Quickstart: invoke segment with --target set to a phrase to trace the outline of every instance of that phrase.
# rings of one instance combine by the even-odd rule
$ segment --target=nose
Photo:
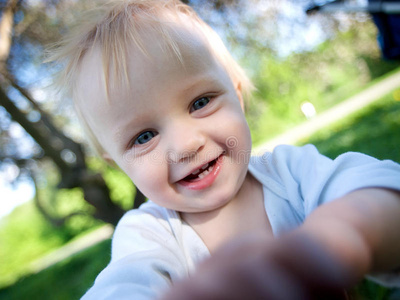
[[[201,129],[193,124],[184,124],[176,122],[176,124],[170,128],[170,137],[168,140],[169,144],[168,151],[168,158],[169,162],[174,163],[180,163],[195,158],[198,153],[204,148],[206,142],[206,138],[204,134]]]

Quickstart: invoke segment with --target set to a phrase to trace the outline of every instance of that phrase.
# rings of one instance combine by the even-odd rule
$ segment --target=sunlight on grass
[[[361,152],[375,157],[379,159],[389,159],[400,162],[400,101],[395,100],[394,96],[399,91],[395,91],[376,103],[333,125],[328,128],[322,130],[307,139],[300,142],[299,144],[311,143],[317,146],[320,152],[332,158],[333,158],[344,152],[351,151]]]

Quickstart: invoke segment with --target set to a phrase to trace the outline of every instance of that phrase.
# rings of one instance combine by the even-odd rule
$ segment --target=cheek
[[[251,151],[251,136],[249,128],[246,120],[242,112],[237,110],[232,110],[221,113],[221,115],[217,117],[218,121],[218,126],[214,126],[213,130],[216,134],[220,136],[220,142],[224,143],[229,149],[234,150],[238,149]]]
[[[155,199],[157,195],[165,193],[168,186],[168,170],[163,162],[156,159],[152,160],[150,159],[142,159],[142,161],[137,161],[133,164],[126,166],[123,169],[137,187],[144,195],[150,199]]]

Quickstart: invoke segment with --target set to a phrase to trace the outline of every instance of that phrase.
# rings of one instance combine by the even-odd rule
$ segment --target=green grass
[[[31,263],[40,258],[63,246],[67,243],[80,237],[81,235],[86,234],[99,226],[99,221],[93,221],[88,229],[79,231],[71,230],[71,226],[54,227],[38,212],[37,208],[33,202],[28,202],[18,207],[9,215],[0,220],[0,288],[12,284],[21,277],[30,272],[29,268]]]
[[[382,286],[366,279],[365,279],[353,289],[354,290],[349,291],[349,298],[352,300],[394,300],[399,299],[398,295],[399,289],[389,289]]]
[[[0,299],[15,300],[27,299],[32,300],[40,299],[41,300],[66,300],[79,299],[92,284],[98,273],[106,266],[110,259],[110,239],[96,245],[69,258],[57,264],[34,275],[23,277],[15,284],[6,288],[0,289]]]
[[[252,133],[252,139],[255,146],[262,144],[267,139],[271,139],[294,127],[307,120],[301,111],[299,103],[294,103],[283,97],[281,97],[280,101],[266,104],[254,101],[247,112],[247,116]],[[345,78],[350,82],[347,89],[343,89],[327,92],[322,92],[314,97],[315,98],[312,102],[316,108],[319,114],[330,108],[366,89],[380,82],[390,76],[400,71],[400,67],[388,71],[379,77],[371,77],[370,81],[358,85],[352,84],[351,78]],[[376,64],[381,65],[382,61]],[[325,100],[329,98],[335,100]],[[281,108],[277,107],[281,104]],[[309,90],[312,91],[311,87]]]
[[[64,245],[70,239],[64,232],[58,229],[57,231],[38,213],[34,205],[31,201],[15,209],[11,214],[0,221],[0,239],[1,243],[0,250],[1,265],[0,270],[0,287],[12,283],[18,278],[25,273],[28,264],[41,256]]]
[[[396,95],[400,92],[396,91],[387,95],[376,103],[367,107],[329,127],[318,132],[307,139],[300,142],[299,144],[312,143],[318,148],[320,152],[332,158],[336,157],[340,154],[349,151],[355,151],[364,153],[375,157],[379,159],[390,159],[400,163],[400,101],[394,99]]]

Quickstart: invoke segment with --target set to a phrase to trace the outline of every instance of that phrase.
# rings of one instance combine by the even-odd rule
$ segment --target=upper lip
[[[178,180],[179,181],[181,181],[182,180],[196,171],[200,169],[204,166],[208,164],[213,161],[217,160],[222,154],[220,154],[220,155],[210,160],[209,161],[194,168],[189,172]]]

